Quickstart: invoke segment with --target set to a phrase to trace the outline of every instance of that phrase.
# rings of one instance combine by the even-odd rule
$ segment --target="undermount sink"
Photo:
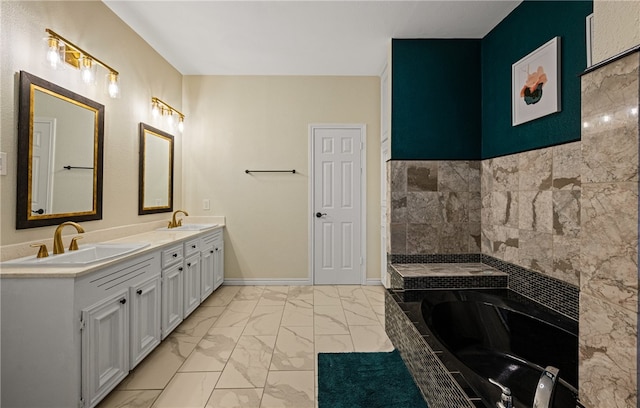
[[[200,231],[216,227],[219,224],[186,224],[184,225],[172,228],[165,227],[163,228],[158,229],[158,231]]]
[[[36,255],[7,261],[2,263],[2,265],[11,266],[33,267],[40,266],[58,267],[63,266],[82,266],[114,259],[134,252],[150,245],[149,243],[127,243],[109,244],[105,243],[103,244],[89,244],[77,250],[71,251],[67,251],[62,254],[53,255],[43,258],[37,258]]]

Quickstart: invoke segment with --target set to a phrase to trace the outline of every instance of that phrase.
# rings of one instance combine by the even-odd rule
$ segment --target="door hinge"
[[[85,402],[84,398],[81,397],[78,403],[78,408],[84,408],[85,406]]]
[[[86,326],[86,323],[81,317],[80,322],[80,328],[79,326],[80,331],[83,331],[84,330]]]

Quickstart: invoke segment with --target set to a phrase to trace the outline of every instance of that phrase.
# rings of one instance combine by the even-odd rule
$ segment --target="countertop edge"
[[[150,245],[128,254],[121,257],[90,265],[73,267],[29,267],[3,266],[0,262],[0,279],[34,279],[73,278],[77,278],[131,259],[135,257],[161,249],[173,245],[178,241],[184,240],[213,232],[219,229],[224,229],[226,224],[219,224],[214,227],[205,230],[197,231],[149,231],[129,236],[107,241],[104,243],[126,243],[149,242]]]

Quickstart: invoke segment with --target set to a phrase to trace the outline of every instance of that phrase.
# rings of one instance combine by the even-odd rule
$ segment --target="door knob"
[[[316,214],[315,214],[317,218],[320,218],[327,215],[326,213],[317,212]]]

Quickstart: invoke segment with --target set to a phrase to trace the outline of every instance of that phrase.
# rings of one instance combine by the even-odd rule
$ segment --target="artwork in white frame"
[[[560,100],[560,37],[555,37],[512,65],[512,125],[514,126],[560,111],[561,107]]]

